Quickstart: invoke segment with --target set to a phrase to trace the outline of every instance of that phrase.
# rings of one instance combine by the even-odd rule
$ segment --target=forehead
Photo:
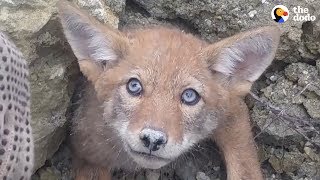
[[[160,59],[164,63],[169,63],[178,62],[179,60],[183,60],[187,61],[193,56],[200,52],[200,50],[207,44],[203,41],[202,41],[190,34],[187,34],[180,30],[176,29],[171,29],[160,27],[158,28],[153,28],[149,29],[137,30],[133,31],[128,34],[131,43],[130,45],[131,49],[130,54],[132,56],[136,55],[140,58],[147,59],[146,63],[147,62],[155,62]]]
[[[137,74],[149,82],[157,82],[158,85],[165,84],[170,84],[173,86],[177,86],[178,84],[188,86],[188,84],[194,84],[204,78],[206,69],[206,64],[197,57],[201,51],[206,45],[206,43],[191,35],[176,29],[158,28],[151,28],[153,29],[139,30],[134,31],[127,35],[130,37],[130,48],[127,62],[129,62],[132,68],[131,74]]]

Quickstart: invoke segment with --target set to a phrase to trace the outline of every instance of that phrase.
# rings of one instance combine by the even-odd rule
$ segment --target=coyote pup
[[[248,110],[242,98],[249,92],[251,86],[271,63],[275,55],[281,31],[276,27],[263,27],[242,33],[213,44],[209,44],[191,35],[176,29],[161,27],[155,27],[143,29],[133,29],[126,32],[121,32],[108,26],[104,26],[77,8],[67,2],[62,1],[58,3],[59,14],[65,35],[77,59],[81,70],[89,82],[85,90],[86,93],[73,120],[71,141],[74,155],[74,166],[77,180],[84,179],[93,179],[106,180],[111,178],[110,170],[117,168],[133,171],[139,168],[158,169],[168,164],[190,149],[198,142],[207,138],[211,138],[216,141],[223,153],[227,170],[228,180],[261,180],[262,176],[251,131]]]

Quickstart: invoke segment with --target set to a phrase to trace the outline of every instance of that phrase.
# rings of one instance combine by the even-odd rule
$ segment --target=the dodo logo
[[[280,5],[275,6],[272,10],[271,13],[271,15],[273,20],[279,23],[284,23],[289,17],[289,11],[286,6]]]

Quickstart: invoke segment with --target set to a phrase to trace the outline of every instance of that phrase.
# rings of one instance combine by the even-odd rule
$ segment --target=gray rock
[[[147,170],[146,173],[146,179],[149,180],[159,180],[160,176],[160,171],[156,170]]]
[[[305,63],[293,63],[291,64],[285,68],[285,74],[288,79],[294,82],[300,81],[304,81],[300,83],[302,84],[307,84],[314,81],[317,78],[318,74],[317,70],[315,66],[309,65]]]
[[[269,24],[273,24],[274,22],[271,18],[270,12],[277,3],[277,1],[271,1],[267,0],[263,1],[250,0],[230,1],[213,1],[207,0],[203,1],[197,0],[192,1],[178,0],[173,1],[169,0],[134,0],[137,4],[147,10],[151,15],[151,16],[163,19],[182,19],[194,26],[203,37],[208,40],[213,41],[223,38],[236,33],[243,29]],[[291,18],[280,26],[283,32],[280,49],[277,54],[276,58],[287,62],[294,62],[314,59],[319,56],[319,41],[317,41],[320,31],[319,21],[311,22],[296,22]],[[320,1],[295,1],[285,0],[280,2],[288,7],[289,7],[292,17],[294,14],[290,8],[294,6],[309,7],[309,14],[319,17],[320,12],[315,10],[320,8]]]
[[[306,90],[312,91],[315,93],[319,96],[320,96],[320,77],[316,67],[305,63],[295,63],[291,64],[285,68],[285,74],[288,79],[294,82],[297,82],[298,85],[302,87],[305,87]]]
[[[289,152],[284,152],[284,150],[277,149],[276,153],[273,154],[269,159],[269,161],[272,167],[279,173],[285,172],[287,173],[291,173],[299,169],[300,167],[303,163],[306,157],[304,154],[302,154],[297,150]]]
[[[41,169],[39,173],[40,177],[40,180],[57,180],[61,179],[59,177],[59,172],[55,172],[52,168],[48,167],[50,168],[46,168],[42,170]]]
[[[79,73],[74,56],[66,42],[62,33],[60,24],[57,18],[57,10],[55,6],[58,0],[0,0],[0,29],[8,33],[21,50],[28,62],[30,69],[30,74],[32,97],[32,105],[31,110],[32,120],[31,124],[33,128],[36,158],[35,161],[35,170],[42,166],[46,159],[50,158],[57,149],[64,138],[66,126],[66,119],[65,114],[70,100],[70,96],[73,91],[73,77]],[[88,7],[91,13],[99,18],[104,22],[110,22],[116,28],[118,23],[118,18],[108,6],[102,1],[94,0],[80,1],[84,7]],[[116,9],[117,14],[121,13],[124,1],[118,1],[112,3]]]
[[[268,111],[259,107],[255,106],[252,110],[251,117],[252,119],[256,124],[262,132],[258,137],[263,140],[263,143],[276,146],[282,145],[289,146],[293,144],[299,144],[303,139],[303,137],[293,129],[288,126],[288,122],[285,122],[285,121],[278,118],[274,115],[273,115]],[[298,106],[292,106],[290,110],[294,112],[296,109],[297,114],[298,113],[297,111],[304,111]],[[284,142],[283,139],[287,139]]]
[[[73,2],[77,3],[82,9],[86,9],[95,17],[100,21],[111,25],[117,28],[119,23],[119,15],[122,11],[124,7],[125,2],[124,0],[114,1],[116,2],[107,1],[107,3],[102,0],[73,0]],[[112,7],[111,7],[107,5],[111,5],[115,8],[113,11]]]
[[[299,86],[304,87],[298,94],[305,94],[307,90],[308,91],[314,92],[317,96],[320,96],[320,77],[316,67],[305,63],[294,63],[289,65],[289,66],[285,68],[285,74],[288,79],[294,82],[298,82],[297,83]],[[309,94],[306,94],[307,98],[303,100],[303,104],[304,106],[307,110],[309,115],[313,118],[320,118],[320,103],[317,97]]]
[[[196,180],[196,177],[195,177],[198,170],[198,168],[194,162],[192,161],[187,161],[184,165],[179,168],[176,169],[176,173],[179,178],[186,180]]]
[[[210,176],[209,178],[204,172],[197,172],[196,179],[199,180],[210,180]]]
[[[125,7],[126,3],[126,1],[124,0],[104,0],[104,1],[108,7],[110,7],[113,12],[118,16],[122,15],[124,12]]]
[[[320,118],[320,101],[316,99],[308,99],[306,100],[305,100],[303,104],[307,110],[309,115],[313,118]]]
[[[43,165],[46,159],[50,158],[57,149],[64,138],[66,129],[65,125],[66,121],[65,113],[68,106],[70,97],[69,93],[73,90],[73,85],[69,82],[71,77],[77,73],[76,68],[72,63],[75,59],[70,50],[66,50],[62,34],[59,33],[59,26],[58,19],[52,18],[42,29],[37,32],[39,36],[31,40],[34,46],[33,52],[39,57],[33,58],[29,58],[30,62],[32,95],[32,125],[34,129],[36,164],[36,169]]]
[[[307,178],[304,179],[318,179],[320,178],[320,174],[319,170],[320,166],[319,161],[318,163],[314,162],[306,162],[302,164],[301,165],[297,172],[298,175],[295,177],[291,177],[294,179],[299,179],[300,177],[300,180],[303,176],[300,175],[305,175]]]

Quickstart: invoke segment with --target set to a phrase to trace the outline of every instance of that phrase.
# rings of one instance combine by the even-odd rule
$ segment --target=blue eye
[[[143,89],[141,83],[138,79],[134,78],[130,78],[128,82],[126,88],[129,94],[133,95],[134,96],[139,96],[141,93]]]
[[[184,90],[181,96],[181,101],[185,104],[190,105],[194,105],[198,103],[200,99],[200,94],[199,96],[198,92],[193,89],[189,88],[189,89]]]

